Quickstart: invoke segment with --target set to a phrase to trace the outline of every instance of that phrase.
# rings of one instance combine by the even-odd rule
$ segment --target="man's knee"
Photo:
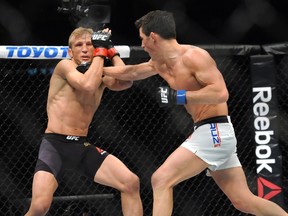
[[[44,216],[48,212],[51,205],[52,200],[50,198],[46,198],[42,197],[44,198],[40,198],[33,200],[29,209],[29,210],[26,215],[28,216],[31,215],[42,215]]]
[[[249,201],[245,199],[234,199],[236,200],[231,200],[232,203],[235,208],[240,211],[245,213],[249,213],[251,212],[250,209]]]
[[[152,188],[155,190],[155,189],[159,189],[169,187],[168,180],[165,179],[165,176],[163,172],[159,170],[158,170],[152,174],[151,181]]]
[[[140,181],[138,176],[132,173],[127,176],[126,177],[126,178],[122,192],[127,193],[138,193],[140,190]]]

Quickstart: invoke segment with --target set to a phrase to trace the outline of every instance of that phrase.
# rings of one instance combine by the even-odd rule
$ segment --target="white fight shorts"
[[[229,116],[220,116],[211,118],[195,123],[194,131],[181,145],[192,152],[208,164],[209,164],[208,169],[212,171],[220,170],[235,167],[241,166],[240,162],[237,155],[237,146],[236,148],[237,141],[235,135],[234,129]]]

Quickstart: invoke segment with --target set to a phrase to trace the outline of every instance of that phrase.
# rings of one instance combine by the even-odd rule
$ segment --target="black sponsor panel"
[[[258,195],[259,196],[272,201],[283,207],[284,206],[282,185],[282,158],[278,142],[279,135],[278,122],[278,107],[275,80],[276,69],[274,63],[274,58],[270,55],[251,56],[252,92],[253,98],[253,127],[255,131],[254,135],[256,166],[257,177]]]

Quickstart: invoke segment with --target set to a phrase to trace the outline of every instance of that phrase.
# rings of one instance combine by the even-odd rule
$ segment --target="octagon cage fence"
[[[57,57],[53,53],[57,48],[25,46],[13,47],[1,46],[0,61],[0,109],[0,138],[1,142],[0,161],[0,215],[22,215],[30,208],[32,180],[40,142],[47,123],[46,108],[47,92],[51,75],[55,66],[64,55]],[[130,89],[118,92],[105,90],[100,107],[95,115],[89,131],[89,139],[100,147],[115,155],[125,163],[133,172],[139,176],[141,183],[141,196],[143,203],[144,215],[151,215],[153,201],[151,183],[151,175],[164,161],[193,131],[193,122],[186,112],[183,106],[177,106],[162,108],[156,102],[155,93],[158,86],[167,84],[158,75],[144,80],[136,81]],[[282,162],[280,166],[280,176],[283,186],[280,191],[283,195],[284,200],[282,206],[287,212],[288,178],[288,111],[288,50],[286,42],[281,44],[259,45],[199,45],[210,53],[224,77],[230,94],[228,105],[238,141],[238,155],[247,178],[248,185],[253,193],[257,195],[257,182],[256,161],[254,136],[255,132],[253,127],[254,123],[251,70],[251,56],[271,55],[275,65],[275,84],[277,92],[278,110],[278,140]],[[54,195],[53,202],[48,215],[81,215],[116,216],[121,215],[120,195],[117,190],[97,184],[73,171],[67,170]],[[216,185],[211,177],[207,177],[204,171],[197,176],[185,181],[174,187],[174,205],[173,216],[213,216],[220,215],[235,216],[248,215],[237,211],[227,198]],[[147,61],[149,57],[139,46],[118,46],[122,58],[126,64],[135,64]],[[45,48],[47,52],[45,57]]]

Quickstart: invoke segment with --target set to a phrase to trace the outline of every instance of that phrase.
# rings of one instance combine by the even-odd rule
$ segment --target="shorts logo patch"
[[[88,142],[84,142],[84,146],[87,147],[90,145],[92,145]]]
[[[79,141],[79,136],[66,136],[66,139],[69,140]]]
[[[101,154],[105,154],[103,153],[107,152],[98,147],[96,147],[97,151]]]
[[[210,130],[212,138],[214,145],[214,147],[220,147],[221,145],[221,139],[220,137],[217,123],[210,123]]]

